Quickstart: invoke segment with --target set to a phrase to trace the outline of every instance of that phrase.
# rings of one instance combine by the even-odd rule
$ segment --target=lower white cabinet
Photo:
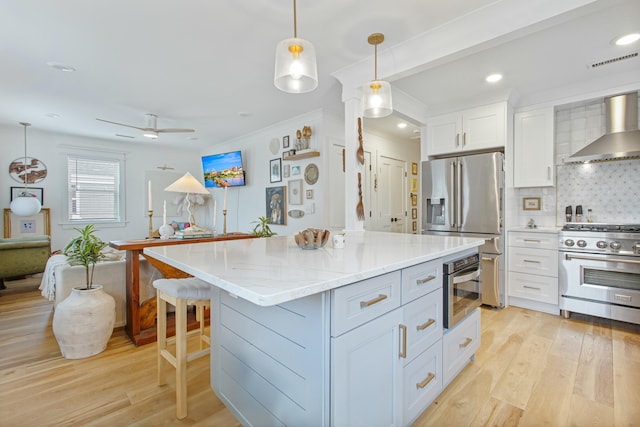
[[[481,336],[480,321],[480,308],[477,308],[463,320],[458,323],[453,329],[449,329],[443,336],[443,386],[446,387],[474,356],[480,345]]]
[[[516,306],[555,314],[559,314],[558,301],[558,275],[557,234],[553,233],[541,232],[511,231],[509,235],[509,244],[508,291],[510,304]]]
[[[402,322],[402,309],[397,309],[340,336],[332,339],[331,352],[331,405],[331,425],[337,427],[402,426],[402,361],[399,356],[400,336],[399,326]]]

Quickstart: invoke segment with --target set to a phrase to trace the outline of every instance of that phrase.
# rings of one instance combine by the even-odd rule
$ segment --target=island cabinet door
[[[401,354],[403,347],[400,338],[400,325],[403,319],[402,309],[396,309],[342,335],[331,339],[331,426],[339,427],[401,426],[403,417],[402,408],[402,361]]]

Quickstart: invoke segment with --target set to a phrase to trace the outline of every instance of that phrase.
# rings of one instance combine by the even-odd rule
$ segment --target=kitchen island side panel
[[[211,380],[215,393],[244,425],[255,426],[263,425],[314,426],[329,425],[329,374],[329,317],[327,293],[321,293],[275,306],[261,307],[242,299],[230,296],[226,291],[214,291],[212,306],[217,312],[212,321],[213,351],[211,358]]]

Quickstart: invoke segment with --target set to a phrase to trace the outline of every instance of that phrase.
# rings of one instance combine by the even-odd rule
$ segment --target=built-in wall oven
[[[443,315],[444,319],[443,323],[445,328],[451,328],[457,323],[482,304],[482,292],[480,255],[476,253],[463,255],[459,258],[452,260],[446,260],[443,266]]]
[[[562,315],[567,319],[572,312],[580,313],[640,324],[640,225],[581,224],[568,223],[560,233],[559,252],[559,288],[560,296],[559,303]]]

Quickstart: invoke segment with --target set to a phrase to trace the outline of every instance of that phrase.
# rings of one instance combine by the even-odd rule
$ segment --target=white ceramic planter
[[[68,359],[77,359],[89,357],[104,351],[113,331],[115,319],[115,298],[105,293],[101,285],[93,285],[92,289],[73,288],[70,296],[57,305],[54,313],[53,324],[53,331],[63,356]]]

